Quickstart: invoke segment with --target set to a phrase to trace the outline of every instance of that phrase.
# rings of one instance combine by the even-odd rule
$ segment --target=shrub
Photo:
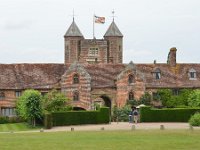
[[[110,115],[109,108],[103,108],[105,107],[101,108],[97,111],[76,111],[58,112],[52,112],[53,127],[54,126],[73,125],[88,124],[94,124],[109,123],[110,119]]]
[[[15,116],[7,117],[9,116],[0,116],[0,124],[11,123],[17,123],[25,121],[19,117]]]
[[[103,108],[100,108],[100,112],[98,113],[97,114],[97,122],[98,124],[105,123],[109,123],[110,121],[110,109],[105,107],[101,107]]]
[[[112,120],[115,121],[121,121],[119,122],[124,121],[128,121],[128,117],[131,110],[131,109],[130,105],[125,105],[125,106],[121,108],[117,108],[116,105],[113,109],[113,111]]]
[[[151,96],[148,92],[144,92],[146,93],[142,95],[139,101],[140,104],[149,105],[150,105],[151,101]]]
[[[152,109],[149,107],[143,107],[141,108],[140,109],[140,118],[141,122],[188,122],[188,121],[192,115],[196,113],[196,112],[200,112],[200,108],[197,109],[193,108],[174,108],[156,109]]]
[[[9,122],[9,118],[6,116],[0,116],[0,124],[10,123]]]
[[[192,107],[200,107],[200,90],[194,90],[189,96],[188,101],[188,105]]]
[[[200,113],[196,113],[190,118],[189,123],[190,125],[195,126],[200,126]]]
[[[51,129],[52,127],[52,117],[51,113],[45,113],[44,118],[44,127],[47,129]]]

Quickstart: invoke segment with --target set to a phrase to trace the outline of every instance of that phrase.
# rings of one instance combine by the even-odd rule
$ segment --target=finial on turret
[[[114,8],[112,12],[113,21],[114,23],[114,18],[117,17],[113,14],[115,14]]]

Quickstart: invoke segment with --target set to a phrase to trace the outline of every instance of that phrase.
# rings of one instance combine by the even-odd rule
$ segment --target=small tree
[[[192,107],[200,107],[200,90],[195,90],[192,92],[191,93],[188,98],[188,105]]]
[[[151,101],[151,95],[147,92],[145,92],[140,98],[140,100],[139,100],[141,104],[150,105]]]
[[[69,104],[69,99],[67,99],[65,95],[60,92],[56,91],[57,90],[53,90],[47,94],[43,97],[43,106],[44,110],[51,112],[64,110],[69,109],[72,107]]]
[[[23,119],[28,120],[35,128],[36,123],[36,119],[41,119],[42,117],[42,104],[41,95],[39,91],[33,90],[26,90],[21,97],[20,96],[17,102],[17,112]]]

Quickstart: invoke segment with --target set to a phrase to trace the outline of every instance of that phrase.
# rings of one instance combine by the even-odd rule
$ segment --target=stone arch
[[[100,98],[102,98],[104,102],[104,106],[109,107],[111,110],[112,104],[110,97],[106,95],[101,95]]]

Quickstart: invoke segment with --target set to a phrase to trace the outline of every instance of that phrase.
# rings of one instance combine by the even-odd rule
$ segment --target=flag
[[[100,17],[95,15],[94,17],[95,21],[95,23],[97,23],[104,24],[105,22],[105,17]]]

